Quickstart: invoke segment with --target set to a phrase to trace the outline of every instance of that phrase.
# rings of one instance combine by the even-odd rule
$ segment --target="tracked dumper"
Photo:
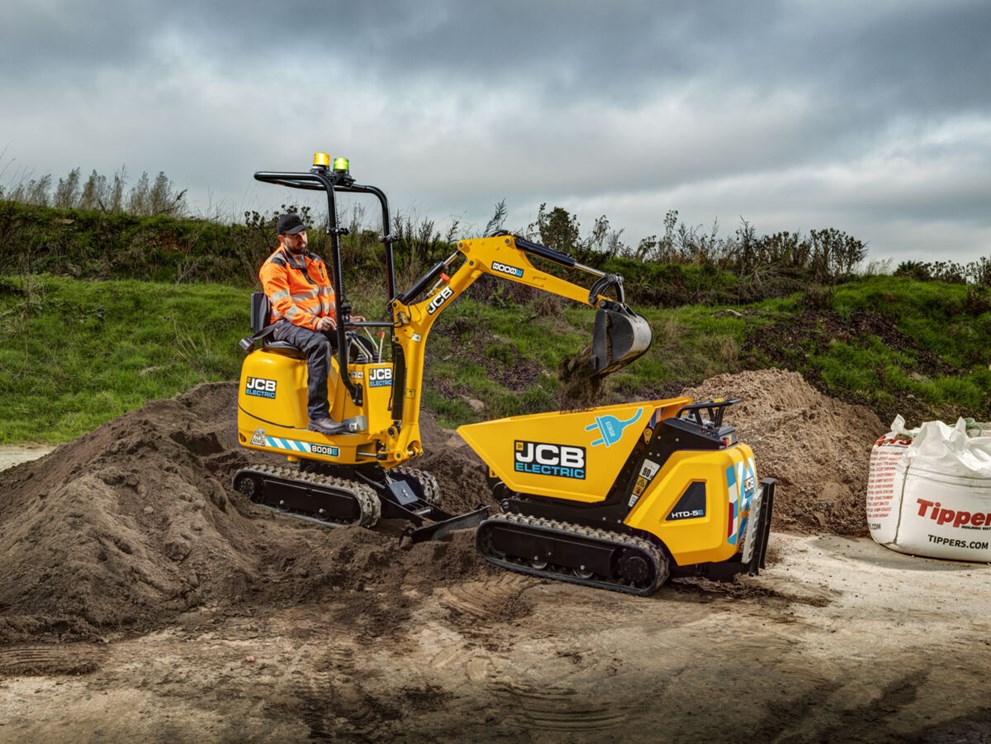
[[[517,572],[642,595],[650,594],[672,576],[699,575],[720,579],[742,572],[756,575],[764,564],[775,484],[773,478],[757,482],[753,453],[747,445],[737,442],[734,428],[722,424],[724,410],[739,400],[694,402],[688,399],[670,399],[577,411],[519,417],[464,426],[457,430],[488,466],[490,483],[503,511],[482,521],[476,533],[476,548],[490,562]]]
[[[238,438],[244,448],[286,456],[289,465],[253,465],[235,473],[233,486],[263,508],[326,526],[374,526],[381,517],[407,519],[412,541],[437,539],[453,529],[477,527],[477,549],[488,561],[515,571],[637,594],[649,594],[673,575],[693,573],[719,577],[759,570],[764,560],[774,488],[772,479],[757,483],[752,452],[721,419],[729,401],[662,400],[504,419],[462,427],[458,430],[486,464],[502,512],[490,516],[485,506],[456,516],[438,507],[439,485],[432,475],[409,464],[423,453],[419,422],[426,344],[434,321],[483,274],[555,294],[596,310],[588,377],[606,376],[640,357],[651,346],[650,324],[626,305],[621,277],[584,266],[570,256],[507,233],[457,242],[457,250],[400,293],[396,287],[388,202],[382,190],[354,182],[345,160],[318,153],[309,172],[257,172],[257,181],[326,192],[331,266],[338,316],[329,384],[330,414],[348,430],[331,436],[308,430],[306,359],[294,346],[273,340],[268,299],[256,292],[252,302],[252,335],[240,343],[247,355],[242,366],[238,402]],[[337,196],[342,193],[372,195],[381,205],[388,319],[352,322],[340,252],[344,229],[337,224]],[[593,277],[589,289],[549,272],[551,266]]]

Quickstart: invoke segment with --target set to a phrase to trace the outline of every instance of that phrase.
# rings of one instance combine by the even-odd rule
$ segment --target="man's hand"
[[[335,331],[337,328],[337,324],[336,319],[328,316],[324,316],[319,318],[315,328],[319,332]],[[351,315],[349,318],[350,321],[361,322],[365,322],[365,316]]]

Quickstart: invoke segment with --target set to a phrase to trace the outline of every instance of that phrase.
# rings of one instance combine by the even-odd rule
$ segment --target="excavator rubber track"
[[[266,465],[242,468],[233,477],[233,487],[257,505],[284,515],[324,526],[333,527],[355,524],[366,527],[375,525],[381,515],[381,503],[374,489],[363,483],[338,476]]]
[[[433,474],[425,471],[407,466],[398,466],[391,471],[391,473],[402,478],[408,482],[412,481],[418,484],[422,492],[422,499],[429,503],[435,504],[439,501],[441,494],[439,483]]]
[[[476,531],[476,546],[479,553],[487,560],[497,566],[529,575],[642,596],[650,595],[669,579],[670,568],[667,556],[661,548],[640,537],[561,521],[510,513],[501,513],[484,520]]]

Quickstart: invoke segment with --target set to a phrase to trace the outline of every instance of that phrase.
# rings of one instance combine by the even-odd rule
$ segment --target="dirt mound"
[[[317,528],[256,509],[230,487],[232,473],[249,460],[235,448],[235,384],[206,384],[172,400],[152,402],[33,462],[18,466],[0,475],[0,642],[45,638],[93,640],[114,631],[143,632],[195,607],[250,608],[308,602],[381,587],[377,595],[417,591],[474,576],[489,569],[475,555],[469,539],[401,548],[398,528],[387,524],[380,530]],[[461,500],[477,503],[476,491],[485,485],[478,466],[463,451],[435,457],[432,465],[452,483],[444,492],[458,494],[447,506],[455,511]],[[409,608],[398,606],[377,614],[387,624],[390,612],[405,614]]]
[[[697,400],[716,397],[741,398],[742,403],[729,409],[725,422],[736,427],[742,440],[754,449],[759,477],[775,477],[779,482],[772,529],[858,535],[867,535],[864,506],[871,448],[876,439],[887,430],[878,417],[866,407],[847,404],[823,395],[806,382],[799,373],[776,370],[763,370],[714,377],[683,393]]]
[[[248,453],[236,448],[234,383],[204,385],[174,399],[150,403],[39,459],[4,472],[0,478],[0,642],[48,639],[93,641],[118,631],[137,633],[160,627],[194,608],[205,607],[235,614],[273,607],[346,599],[346,619],[375,632],[388,632],[439,586],[473,581],[495,570],[476,557],[470,533],[457,534],[445,542],[403,546],[399,538],[403,524],[386,522],[374,531],[355,528],[327,529],[276,516],[255,507],[230,488],[232,472],[248,462]],[[686,393],[694,398],[733,396],[745,400],[727,416],[757,453],[759,473],[780,479],[775,528],[864,535],[863,501],[870,445],[884,428],[870,411],[825,398],[794,373],[767,371],[717,377]],[[441,507],[455,514],[492,501],[479,459],[457,436],[424,415],[421,426],[427,454],[414,465],[436,474],[442,489]],[[284,463],[284,459],[250,453],[251,460]],[[524,602],[505,609],[518,616],[529,611]]]
[[[437,505],[452,514],[464,513],[484,504],[496,506],[485,476],[486,469],[481,460],[456,432],[439,427],[432,415],[421,413],[420,425],[424,454],[411,466],[433,472],[441,487],[442,495]]]

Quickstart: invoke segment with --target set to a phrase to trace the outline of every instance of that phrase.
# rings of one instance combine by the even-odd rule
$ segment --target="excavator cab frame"
[[[390,322],[366,321],[356,322],[350,320],[351,306],[348,299],[341,257],[340,238],[349,232],[338,223],[337,193],[367,194],[375,197],[380,203],[382,216],[383,232],[381,239],[385,249],[385,262],[387,295],[390,300],[395,296],[395,270],[393,238],[389,233],[390,219],[388,200],[383,191],[374,186],[357,184],[350,175],[345,162],[334,164],[344,166],[332,168],[323,158],[315,158],[315,164],[308,173],[261,171],[255,173],[254,178],[259,181],[298,189],[324,191],[327,199],[327,225],[326,232],[330,238],[331,255],[330,259],[339,323],[336,332],[336,352],[340,369],[347,369],[347,347],[346,338],[347,328],[390,328],[394,325]],[[342,381],[355,403],[360,405],[361,391],[348,375],[343,375]]]

